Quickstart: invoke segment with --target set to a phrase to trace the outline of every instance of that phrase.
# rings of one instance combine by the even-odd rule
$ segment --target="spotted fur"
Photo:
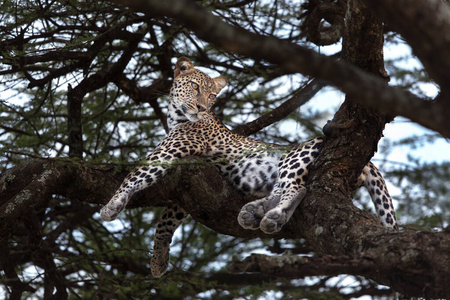
[[[147,164],[137,168],[127,176],[118,190],[101,212],[102,220],[109,221],[115,219],[124,208],[133,194],[153,184],[166,173],[175,161],[186,156],[200,156],[217,167],[222,175],[226,178],[239,190],[245,194],[260,198],[243,206],[238,218],[239,224],[246,229],[261,230],[266,233],[278,232],[290,218],[298,205],[306,195],[306,182],[309,170],[313,162],[320,152],[324,137],[318,137],[302,143],[293,148],[266,143],[236,134],[227,129],[210,110],[219,92],[226,84],[226,79],[222,77],[211,78],[194,67],[189,59],[181,57],[176,64],[174,81],[170,94],[168,121],[170,131],[168,135],[147,158]],[[183,209],[175,205],[165,209],[160,218],[156,231],[153,256],[151,263],[153,276],[162,276],[168,267],[170,245],[174,231],[188,215]],[[373,164],[369,162],[358,179],[358,184],[367,188],[372,198],[381,224],[386,227],[398,229],[394,208],[382,176]]]

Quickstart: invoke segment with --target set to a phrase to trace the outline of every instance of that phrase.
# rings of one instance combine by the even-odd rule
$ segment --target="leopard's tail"
[[[358,180],[360,185],[364,185],[369,192],[377,214],[378,218],[380,222],[383,226],[397,230],[399,229],[398,225],[395,211],[392,199],[389,193],[385,182],[381,174],[377,168],[370,162],[364,167],[364,168]]]

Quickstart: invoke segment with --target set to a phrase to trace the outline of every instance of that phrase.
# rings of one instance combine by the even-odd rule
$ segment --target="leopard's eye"
[[[199,87],[199,85],[197,83],[193,82],[191,82],[191,85],[193,89],[197,90]]]
[[[212,94],[209,95],[209,100],[214,100],[216,97],[216,95]]]

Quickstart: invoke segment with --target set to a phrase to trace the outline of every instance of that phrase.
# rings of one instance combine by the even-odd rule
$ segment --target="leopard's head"
[[[174,73],[174,81],[170,92],[172,104],[173,104],[191,121],[198,121],[208,115],[213,104],[215,103],[217,94],[226,86],[227,82],[226,78],[222,76],[212,78],[198,69],[195,69],[191,61],[187,57],[182,57],[178,59]]]

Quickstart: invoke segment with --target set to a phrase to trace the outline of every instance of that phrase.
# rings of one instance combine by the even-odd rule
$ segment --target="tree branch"
[[[449,5],[440,0],[371,0],[367,1],[374,10],[381,15],[388,24],[402,35],[412,48],[415,55],[420,59],[431,78],[435,80],[446,94],[450,94],[450,59],[449,51],[450,47],[450,36],[446,33],[450,32],[450,9]]]
[[[334,276],[341,274],[358,275],[367,276],[368,273],[377,271],[379,272],[388,271],[390,270],[383,270],[383,266],[378,265],[376,261],[368,257],[330,256],[322,256],[318,255],[313,257],[293,255],[288,252],[280,256],[275,256],[260,254],[252,254],[241,261],[234,258],[232,263],[228,268],[232,273],[251,272],[259,272],[265,275],[290,279],[303,278],[307,276],[319,276],[323,275]]]
[[[130,35],[129,42],[126,52],[125,50],[118,61],[108,68],[106,68],[84,79],[74,88],[69,85],[67,97],[68,99],[68,125],[69,157],[73,157],[82,158],[83,152],[82,127],[81,112],[83,99],[86,94],[99,88],[105,85],[119,76],[127,65],[139,43],[146,34],[141,29],[140,32]]]
[[[68,115],[67,122],[68,136],[69,154],[68,152],[69,157],[76,157],[82,160],[83,154],[83,149],[82,126],[82,106],[83,98],[86,93],[80,91],[81,84],[74,89],[69,83],[68,87],[67,98],[67,109]]]
[[[3,271],[10,282],[6,283],[11,287],[12,290],[10,298],[12,300],[21,300],[23,292],[27,291],[31,292],[35,292],[35,289],[28,284],[23,282],[16,273],[15,266],[11,257],[9,249],[5,243],[0,242],[0,248],[2,255],[0,255],[0,267]]]
[[[286,117],[295,110],[301,106],[306,103],[318,92],[327,84],[323,81],[314,79],[305,86],[300,90],[291,98],[273,110],[265,114],[253,121],[236,127],[233,131],[239,134],[246,136],[251,135],[272,124],[277,122]]]
[[[421,99],[409,92],[390,86],[383,80],[350,64],[343,61],[337,61],[306,48],[291,44],[276,38],[259,35],[231,26],[212,14],[206,9],[189,0],[168,0],[164,1],[152,0],[113,0],[113,2],[122,4],[156,17],[165,16],[172,17],[183,23],[199,37],[212,44],[228,52],[232,52],[257,59],[264,59],[279,66],[284,69],[286,73],[300,73],[328,81],[364,105],[368,107],[393,116],[400,115],[440,133],[446,137],[450,137],[450,128],[447,122],[447,118],[450,108],[443,103],[432,103]]]
[[[171,83],[168,79],[155,79],[151,85],[143,88],[138,87],[135,81],[130,80],[124,75],[122,75],[113,82],[132,99],[138,103],[142,103],[146,102],[150,104],[154,110],[156,115],[161,121],[161,122],[167,134],[169,130],[167,124],[167,118],[161,109],[157,101],[160,96],[168,94],[170,89]]]

